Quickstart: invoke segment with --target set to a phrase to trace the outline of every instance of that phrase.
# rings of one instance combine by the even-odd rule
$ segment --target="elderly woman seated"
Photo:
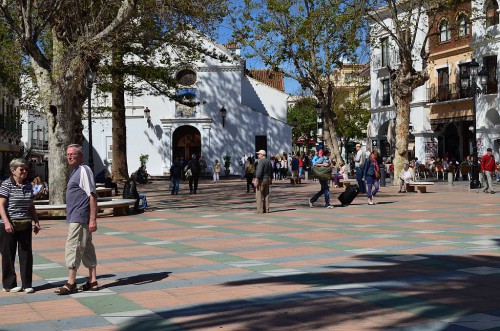
[[[410,168],[408,163],[406,163],[405,162],[403,171],[401,174],[399,178],[400,179],[399,184],[399,189],[398,193],[406,193],[406,184],[407,184],[414,179],[414,173],[412,168]]]

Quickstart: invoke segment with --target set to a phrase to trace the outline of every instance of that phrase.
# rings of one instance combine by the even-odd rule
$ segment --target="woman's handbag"
[[[188,178],[192,176],[192,172],[190,168],[188,169],[187,169],[185,173],[185,177]]]
[[[312,169],[312,176],[317,179],[320,180],[330,180],[331,178],[331,168],[328,166],[313,166]]]
[[[381,177],[380,172],[375,169],[374,172],[375,177],[376,179],[380,179]]]
[[[11,220],[12,226],[13,226],[15,231],[23,231],[29,229],[31,230],[31,219],[21,219],[19,220]]]

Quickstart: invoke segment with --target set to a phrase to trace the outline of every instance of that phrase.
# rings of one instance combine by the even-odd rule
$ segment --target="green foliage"
[[[310,97],[305,97],[300,99],[296,102],[294,106],[288,108],[287,113],[288,124],[294,127],[292,133],[292,138],[294,141],[302,137],[309,137],[311,131],[316,132],[317,128],[317,102],[314,98]]]
[[[366,134],[367,125],[370,119],[370,112],[364,108],[361,101],[358,100],[354,101],[347,101],[334,111],[337,117],[337,123],[336,128],[338,137],[342,137],[347,141],[363,138]]]
[[[139,158],[141,166],[144,166],[145,167],[148,161],[149,157],[149,155],[147,154],[141,154]]]

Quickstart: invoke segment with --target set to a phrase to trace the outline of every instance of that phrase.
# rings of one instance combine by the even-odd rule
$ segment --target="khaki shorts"
[[[81,262],[87,268],[95,267],[97,263],[96,258],[95,248],[92,242],[92,234],[89,229],[89,224],[69,223],[67,239],[65,249],[65,254],[66,266],[70,269],[78,269]]]

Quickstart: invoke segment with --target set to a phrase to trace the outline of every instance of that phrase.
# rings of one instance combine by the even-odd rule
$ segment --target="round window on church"
[[[191,86],[195,84],[197,79],[197,75],[196,74],[193,70],[189,69],[184,69],[180,71],[179,71],[176,76],[177,83],[183,86]]]

